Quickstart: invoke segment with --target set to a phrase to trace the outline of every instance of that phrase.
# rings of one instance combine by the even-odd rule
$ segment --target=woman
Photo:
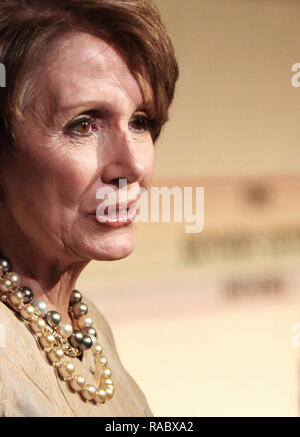
[[[149,185],[153,171],[153,145],[168,117],[168,109],[172,101],[178,70],[172,45],[153,4],[147,0],[22,0],[2,0],[0,4],[0,62],[6,66],[7,87],[1,89],[0,148],[0,244],[2,255],[0,263],[0,341],[0,415],[8,416],[151,416],[151,411],[142,392],[123,367],[117,354],[111,330],[98,310],[76,290],[76,279],[91,260],[119,260],[133,252],[135,241],[134,220],[139,189],[144,189]],[[111,196],[101,196],[108,192],[125,196],[125,209]],[[105,203],[114,214],[99,213],[99,205]]]

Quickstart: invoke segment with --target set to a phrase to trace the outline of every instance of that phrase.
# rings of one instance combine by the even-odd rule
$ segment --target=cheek
[[[147,154],[145,154],[146,158],[145,169],[146,167],[145,178],[146,185],[149,185],[152,179],[154,171],[155,156],[153,143],[151,141],[151,145],[147,150]]]
[[[71,155],[65,156],[63,160],[57,161],[55,165],[49,168],[48,178],[48,184],[52,185],[53,189],[53,196],[57,195],[57,201],[61,203],[63,207],[70,207],[80,203],[80,199],[88,189],[97,171],[97,159],[96,155],[92,155],[89,153],[85,153],[80,156],[76,155]],[[54,181],[51,184],[50,180]]]
[[[73,188],[86,186],[90,181],[97,168],[93,161],[87,156],[82,156],[79,160],[74,157],[69,157],[69,158],[57,163],[53,168],[49,169],[52,177],[55,178],[58,183],[67,187],[73,187]]]
[[[68,151],[63,153],[58,153],[45,148],[43,153],[38,153],[24,157],[18,168],[19,169],[17,179],[14,184],[14,195],[19,186],[23,203],[31,206],[35,211],[46,205],[52,205],[51,211],[57,215],[61,209],[68,208],[76,208],[80,201],[80,197],[85,191],[91,182],[91,180],[97,170],[97,158],[95,153],[81,153],[77,150]]]

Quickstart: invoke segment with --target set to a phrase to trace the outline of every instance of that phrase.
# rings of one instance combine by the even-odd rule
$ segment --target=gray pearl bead
[[[31,302],[34,296],[33,292],[31,288],[26,286],[22,286],[24,287],[20,287],[20,291],[21,290],[23,291],[25,296],[24,303],[28,303]]]
[[[73,305],[72,308],[75,318],[78,318],[82,316],[82,315],[86,315],[88,311],[88,309],[87,305],[81,302],[80,302]]]
[[[97,339],[97,330],[96,332],[95,328],[91,327],[86,327],[81,330],[81,331],[84,335],[85,334],[96,337]]]
[[[80,302],[81,302],[82,298],[82,294],[77,290],[75,290],[77,289],[73,290],[70,298],[70,304],[74,304]]]
[[[11,265],[9,261],[7,259],[1,258],[0,261],[0,274],[9,272],[11,269]]]
[[[43,316],[44,315],[47,313],[47,305],[44,301],[40,299],[37,299],[31,302],[31,303],[38,311],[40,313],[38,314]]]
[[[61,316],[58,312],[54,311],[49,311],[48,313],[47,311],[46,317],[45,315],[46,321],[51,327],[58,326],[61,320]]]
[[[83,334],[79,331],[75,331],[71,336],[69,339],[69,343],[74,347],[76,348],[82,344],[83,340]]]
[[[82,344],[79,345],[80,349],[82,350],[86,350],[92,347],[93,343],[93,342],[90,336],[88,335],[83,335]]]

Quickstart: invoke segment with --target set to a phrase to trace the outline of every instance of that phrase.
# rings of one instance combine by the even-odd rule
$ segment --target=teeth
[[[127,212],[127,208],[123,208],[125,207],[119,209],[118,207],[114,208],[115,207],[106,207],[104,211],[104,215],[108,217],[114,217],[118,215],[125,215]]]

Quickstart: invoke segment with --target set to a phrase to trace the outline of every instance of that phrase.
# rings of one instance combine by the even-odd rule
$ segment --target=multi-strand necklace
[[[23,322],[28,326],[36,337],[40,346],[44,351],[49,362],[54,368],[60,378],[67,383],[73,392],[79,393],[84,401],[91,401],[95,403],[103,403],[111,399],[114,394],[114,387],[110,370],[107,366],[107,358],[102,354],[103,350],[101,345],[97,340],[97,333],[93,326],[93,320],[88,314],[88,306],[82,302],[82,294],[77,290],[73,290],[70,298],[69,313],[72,323],[62,323],[61,315],[55,311],[47,311],[47,305],[42,299],[34,299],[34,293],[30,287],[22,286],[20,276],[16,273],[11,271],[11,264],[6,258],[0,258],[0,299],[18,314]],[[77,374],[75,364],[65,358],[68,356],[73,358],[82,356],[83,352],[88,349],[92,349],[96,364],[101,370],[100,386],[87,383],[82,375]]]

